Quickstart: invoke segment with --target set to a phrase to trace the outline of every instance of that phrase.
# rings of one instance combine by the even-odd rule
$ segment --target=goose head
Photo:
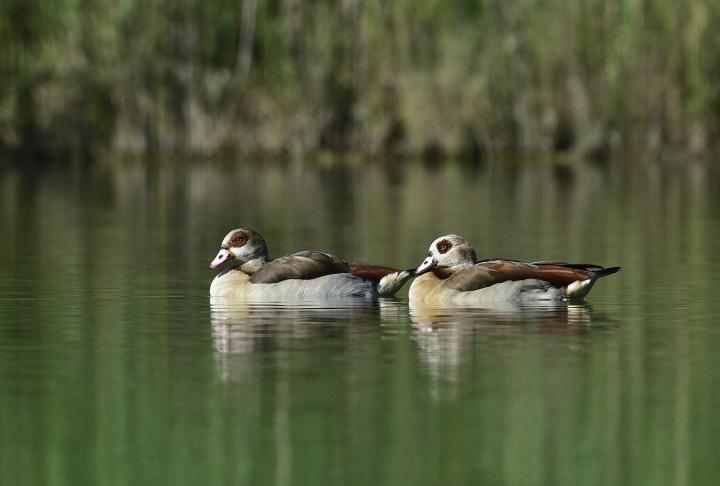
[[[450,234],[436,238],[430,246],[426,259],[422,263],[415,271],[415,275],[418,276],[431,270],[436,267],[449,267],[473,265],[476,261],[476,256],[474,248],[462,237],[454,234]]]
[[[215,258],[210,264],[210,269],[223,269],[250,264],[258,267],[268,261],[268,253],[266,243],[260,234],[253,230],[248,228],[239,228],[231,231],[226,235],[221,244],[221,248]]]

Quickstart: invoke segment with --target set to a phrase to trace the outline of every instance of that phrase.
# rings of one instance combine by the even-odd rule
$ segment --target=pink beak
[[[415,276],[421,275],[429,271],[433,268],[438,264],[437,260],[433,257],[428,256],[423,262],[415,271]]]
[[[231,261],[236,257],[228,250],[224,248],[221,248],[214,260],[210,263],[209,267],[212,269],[219,269],[225,267]]]

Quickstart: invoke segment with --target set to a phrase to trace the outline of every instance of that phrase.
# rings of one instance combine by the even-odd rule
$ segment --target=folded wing
[[[320,252],[310,251],[304,251],[276,259],[264,265],[250,277],[250,282],[257,284],[264,283],[275,283],[290,279],[311,279],[338,273],[349,273],[350,269],[346,262],[335,256]]]
[[[543,280],[557,287],[564,287],[576,281],[587,280],[603,270],[601,266],[585,264],[571,264],[563,262],[542,262],[526,263],[510,260],[485,260],[475,265],[452,272],[445,270],[436,271],[437,277],[445,279],[444,285],[451,289],[459,291],[471,291],[481,289],[501,282],[531,279]]]

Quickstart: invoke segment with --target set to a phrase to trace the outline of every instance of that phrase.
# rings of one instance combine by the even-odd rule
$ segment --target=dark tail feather
[[[599,278],[613,274],[621,270],[621,267],[617,266],[619,267],[613,267],[605,268],[593,272],[592,279],[595,280],[599,279]]]
[[[556,265],[579,270],[593,271],[602,270],[603,268],[602,266],[594,264],[576,263],[571,263],[560,261],[536,261],[530,263],[533,265]]]
[[[569,285],[566,290],[566,294],[569,300],[576,301],[582,300],[590,291],[598,279],[605,276],[613,274],[619,271],[622,267],[611,267],[609,268],[603,268],[593,272],[589,280],[587,279],[583,280],[579,280]]]
[[[379,281],[385,276],[391,273],[398,272],[399,270],[393,268],[377,265],[353,263],[349,263],[350,272],[354,275],[367,280]]]

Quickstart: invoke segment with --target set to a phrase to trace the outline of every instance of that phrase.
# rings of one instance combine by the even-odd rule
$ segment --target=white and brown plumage
[[[372,297],[378,295],[377,283],[385,276],[396,271],[396,269],[380,266],[348,263],[337,257],[326,253],[313,251],[304,251],[272,260],[268,256],[267,244],[259,233],[249,228],[239,228],[229,232],[222,241],[221,248],[214,260],[210,264],[210,269],[224,270],[214,278],[210,288],[210,297],[221,297],[255,299],[279,299],[345,297]],[[386,289],[383,295],[391,295],[396,289]]]
[[[536,262],[528,263],[503,259],[477,260],[473,247],[462,237],[452,234],[437,238],[431,245],[427,257],[416,270],[389,275],[381,282],[380,287],[389,286],[395,290],[412,276],[418,277],[412,283],[409,294],[411,303],[444,304],[476,304],[509,301],[521,302],[542,301],[580,300],[586,296],[598,278],[617,272],[619,267],[606,268],[590,264],[574,264],[563,262]]]

